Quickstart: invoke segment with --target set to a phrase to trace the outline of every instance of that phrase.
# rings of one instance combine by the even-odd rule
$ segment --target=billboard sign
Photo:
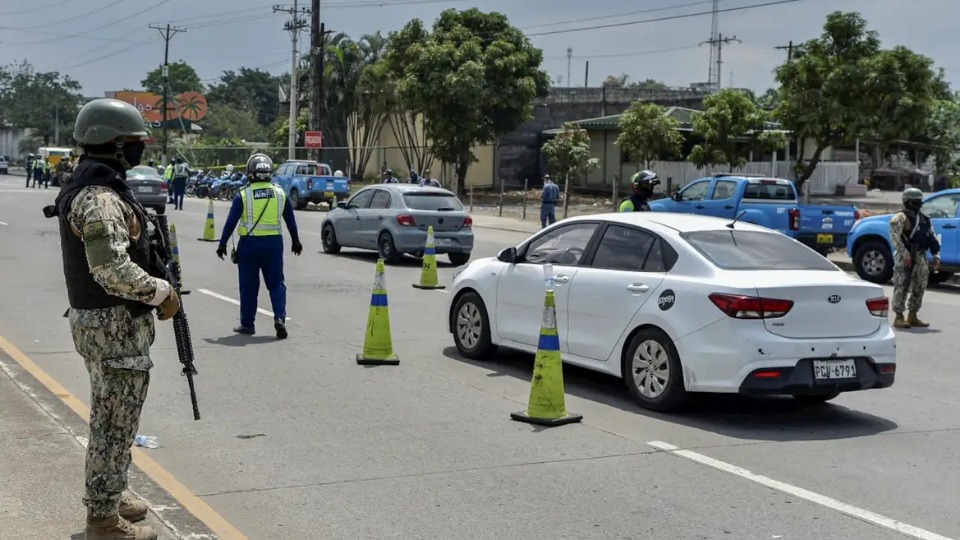
[[[305,131],[305,144],[307,148],[322,148],[322,131]]]
[[[123,101],[132,105],[140,111],[146,123],[151,127],[157,128],[162,127],[163,112],[162,107],[162,96],[156,93],[139,91],[118,91],[116,92],[107,92],[105,96]],[[203,94],[196,92],[187,92],[170,98],[167,108],[168,121],[182,119],[190,121],[199,121],[206,117],[207,109],[207,102]]]

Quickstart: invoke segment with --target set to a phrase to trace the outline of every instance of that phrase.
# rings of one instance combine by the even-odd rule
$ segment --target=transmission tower
[[[708,81],[714,91],[720,90],[720,80],[719,65],[722,45],[719,36],[719,0],[713,0],[712,9],[712,14],[711,33],[709,43],[711,44],[708,74]]]

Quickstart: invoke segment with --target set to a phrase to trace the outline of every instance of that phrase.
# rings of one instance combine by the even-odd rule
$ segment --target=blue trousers
[[[540,216],[541,223],[544,228],[551,224],[555,223],[556,219],[555,214],[556,203],[543,203],[541,207]]]
[[[261,272],[267,289],[269,293],[273,311],[276,318],[286,320],[286,291],[283,272],[283,240],[281,235],[256,237],[252,236],[240,238],[237,249],[238,259],[241,325],[246,328],[254,328],[257,311],[257,304]]]
[[[174,198],[175,207],[182,210],[187,181],[186,177],[180,179],[174,179],[171,186]]]

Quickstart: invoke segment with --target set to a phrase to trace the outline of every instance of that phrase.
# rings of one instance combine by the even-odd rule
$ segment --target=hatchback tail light
[[[866,301],[867,308],[872,316],[885,318],[888,316],[889,304],[889,300],[886,296],[872,299]]]
[[[472,224],[473,222],[472,217],[467,216],[469,217],[466,217],[463,223],[463,228],[472,228]]]
[[[398,215],[396,219],[397,223],[402,226],[416,226],[415,218],[411,215]]]
[[[754,297],[717,293],[709,294],[709,299],[722,311],[730,317],[738,319],[768,319],[784,317],[792,308],[794,303],[788,300]]]
[[[800,230],[800,211],[798,208],[794,208],[788,210],[789,224],[789,229],[792,231],[796,231]]]

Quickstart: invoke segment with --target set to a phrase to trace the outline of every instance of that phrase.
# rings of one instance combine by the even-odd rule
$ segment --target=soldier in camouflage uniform
[[[86,540],[151,540],[157,537],[152,528],[130,524],[146,517],[147,505],[126,491],[133,444],[147,392],[152,362],[149,353],[155,334],[153,312],[159,308],[161,321],[170,319],[179,309],[179,299],[170,282],[151,274],[151,251],[147,226],[149,219],[125,182],[126,171],[140,164],[147,132],[140,113],[133,106],[115,99],[97,99],[84,106],[77,117],[74,137],[84,152],[48,216],[59,215],[64,269],[70,306],[69,321],[76,349],[85,361],[91,384],[90,435],[86,459]]]
[[[923,192],[916,188],[907,188],[901,197],[905,208],[890,220],[890,237],[894,247],[894,283],[893,310],[895,314],[894,327],[899,328],[926,327],[930,325],[917,317],[928,281],[929,265],[926,254],[929,250],[934,256],[934,271],[940,266],[940,245],[933,228],[930,218],[921,212]],[[908,317],[904,318],[905,306],[908,310]]]

